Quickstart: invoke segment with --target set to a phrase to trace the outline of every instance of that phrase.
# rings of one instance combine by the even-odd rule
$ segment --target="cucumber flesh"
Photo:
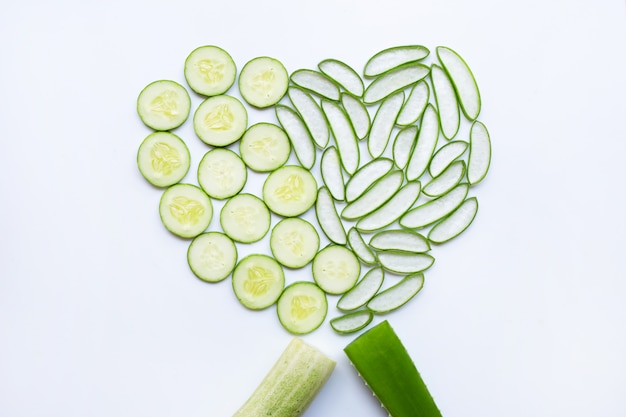
[[[475,185],[484,179],[489,169],[491,157],[491,146],[489,134],[484,124],[476,120],[472,125],[470,131],[470,149],[468,159],[468,165],[467,172],[468,180],[471,185]]]
[[[356,332],[366,327],[373,319],[373,313],[368,310],[361,310],[339,316],[330,320],[330,325],[337,333],[344,334],[348,334]]]
[[[404,64],[421,60],[427,57],[430,52],[426,47],[419,45],[408,45],[406,46],[399,46],[390,48],[380,51],[371,57],[366,64],[364,70],[364,75],[367,77],[374,77],[384,73]]]
[[[169,132],[154,132],[146,137],[142,142],[139,148],[137,156],[137,162],[138,168],[143,177],[151,184],[157,187],[168,187],[181,181],[186,175],[190,167],[190,153],[184,141],[177,136]]]
[[[420,64],[407,64],[398,68],[388,72],[375,79],[366,89],[363,96],[363,103],[370,104],[376,103],[397,92],[407,87],[412,85],[425,78],[430,72],[430,67]]]
[[[457,185],[458,185],[465,175],[466,167],[465,161],[459,160],[450,165],[438,176],[434,178],[424,186],[422,192],[426,195],[432,197],[437,197],[445,194]]]
[[[323,74],[317,71],[306,69],[295,70],[291,75],[291,81],[296,85],[329,100],[338,101],[340,96],[340,92],[339,87]]]
[[[477,198],[473,197],[466,200],[451,214],[439,223],[433,226],[428,235],[428,239],[433,243],[440,244],[448,241],[457,236],[470,226],[476,215],[478,208]]]
[[[216,96],[225,93],[234,83],[237,71],[234,61],[228,52],[221,48],[213,45],[206,45],[194,49],[188,56],[185,62],[184,71],[184,75],[188,84],[192,90],[201,95],[208,96]]]
[[[232,240],[224,234],[219,232],[208,232],[199,235],[193,239],[188,248],[187,254],[187,258],[190,268],[195,275],[202,280],[208,282],[218,282],[227,278],[233,270],[236,264],[238,255],[236,247]]]
[[[247,170],[246,166],[239,156],[234,152],[225,148],[214,148],[206,153],[201,160],[198,166],[198,183],[207,194],[213,198],[222,200],[236,195],[242,190],[247,180]]]
[[[193,238],[205,231],[210,224],[213,214],[213,209],[211,200],[207,194],[197,186],[190,184],[183,184],[179,183],[168,187],[162,194],[159,205],[159,211],[162,222],[168,231],[182,238]]]
[[[360,263],[355,254],[344,246],[331,244],[318,252],[313,261],[312,268],[312,273],[315,283],[326,293],[336,295],[345,293],[352,288],[359,278],[360,272]]]
[[[467,183],[461,183],[444,195],[435,199],[431,200],[408,211],[400,219],[400,226],[412,229],[417,228],[423,228],[443,218],[454,211],[458,207],[462,204],[468,194],[469,186]]]
[[[330,131],[325,117],[320,107],[313,97],[301,88],[292,85],[288,90],[288,95],[294,107],[298,112],[316,145],[321,148],[326,148],[330,138]]]
[[[289,83],[289,76],[284,66],[279,60],[269,57],[264,56],[255,58],[246,63],[240,72],[238,84],[241,95],[246,102],[251,105],[258,108],[267,108],[279,102],[287,91]]]
[[[422,289],[424,281],[424,275],[421,273],[417,273],[408,275],[396,284],[379,293],[367,303],[367,308],[378,314],[382,314],[390,312],[399,308],[404,305],[409,301]]]
[[[432,177],[436,177],[442,173],[450,164],[463,155],[468,147],[468,143],[464,141],[459,140],[457,141],[453,141],[448,143],[435,152],[429,164],[429,172]]]
[[[220,222],[222,229],[229,237],[235,241],[243,243],[252,243],[260,240],[268,233],[270,226],[271,218],[269,210],[263,201],[257,197],[251,194],[238,194],[227,201],[222,208],[220,215]]]
[[[252,310],[263,310],[275,304],[281,295],[285,284],[285,279],[283,269],[277,261],[267,255],[253,254],[246,257],[239,261],[232,274],[232,284],[234,293],[243,306]]]
[[[361,232],[370,232],[381,229],[390,225],[397,220],[410,209],[418,198],[421,192],[421,184],[417,181],[412,181],[407,183],[390,199],[382,206],[373,212],[359,219],[355,228]]]
[[[239,99],[228,95],[221,95],[208,98],[199,105],[194,115],[194,129],[198,137],[204,142],[209,145],[217,147],[223,147],[231,144],[240,139],[247,128],[248,115],[246,109]]]
[[[433,85],[433,91],[437,105],[441,129],[443,136],[447,139],[452,139],[458,132],[460,125],[460,117],[459,106],[454,88],[449,78],[442,68],[435,64],[431,69],[431,77]]]
[[[276,224],[272,230],[270,240],[270,248],[275,259],[284,266],[290,268],[301,268],[312,261],[319,249],[320,239],[317,231],[310,223],[303,219],[299,218],[285,218]]]
[[[264,183],[262,192],[263,200],[271,211],[279,215],[286,217],[293,217],[301,215],[313,206],[317,197],[317,183],[314,177],[307,169],[294,165],[286,165],[272,172],[266,179]]]
[[[436,147],[439,134],[439,123],[437,113],[432,104],[428,104],[423,116],[418,135],[416,144],[412,152],[407,165],[406,172],[407,180],[411,181],[420,178],[428,166]]]
[[[327,59],[320,62],[318,66],[321,72],[338,84],[351,94],[357,97],[362,96],[364,88],[363,81],[356,71],[344,62],[334,59]]]
[[[287,161],[291,152],[291,147],[289,139],[283,129],[274,124],[262,122],[254,125],[247,129],[239,143],[239,153],[244,163],[251,169],[258,172],[270,172],[275,170],[284,165]]]
[[[186,121],[190,113],[191,103],[190,97],[186,89],[177,82],[169,80],[158,80],[147,85],[140,93],[137,100],[137,111],[140,118],[145,125],[157,131],[167,131],[178,127]]]
[[[315,283],[307,281],[298,281],[285,288],[278,301],[276,309],[279,320],[282,326],[289,332],[293,334],[307,334],[318,328],[324,322],[328,309],[328,305],[326,293],[318,286]]]
[[[366,305],[376,294],[382,286],[385,274],[383,269],[379,267],[368,270],[359,282],[358,281],[354,287],[343,295],[341,297],[337,303],[337,309],[344,311],[352,311],[360,308]]]
[[[301,117],[292,108],[282,105],[276,105],[275,108],[276,117],[289,138],[291,145],[298,160],[304,168],[311,169],[315,163],[316,153],[310,133]]]
[[[410,93],[399,114],[396,123],[402,126],[407,126],[412,124],[419,120],[423,113],[428,103],[430,95],[430,90],[426,81],[422,80],[413,86]]]
[[[346,245],[347,239],[345,229],[337,212],[335,204],[329,191],[326,187],[322,187],[318,190],[318,194],[316,202],[316,215],[320,226],[325,235],[330,241],[339,245]]]
[[[469,67],[462,57],[456,52],[449,48],[441,46],[436,48],[437,55],[443,67],[449,76],[453,84],[456,91],[461,108],[468,119],[472,121],[478,117],[481,109],[481,99],[479,90],[473,74]]]
[[[390,138],[391,133],[404,100],[404,93],[401,91],[390,96],[383,101],[375,115],[370,131],[368,141],[368,149],[371,156],[375,159],[379,157],[384,153]]]
[[[335,102],[326,100],[322,100],[321,105],[323,111],[328,121],[335,140],[336,145],[340,155],[343,167],[348,174],[352,175],[358,169],[360,158],[360,154],[356,135],[348,117],[342,108]]]

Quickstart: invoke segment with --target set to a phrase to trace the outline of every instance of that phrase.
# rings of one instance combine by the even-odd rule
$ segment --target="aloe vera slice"
[[[314,70],[306,69],[295,70],[291,75],[291,81],[298,86],[314,93],[324,98],[335,101],[339,100],[340,91],[338,86],[322,73]]]
[[[317,102],[311,95],[304,90],[296,86],[290,86],[287,93],[292,104],[299,114],[307,128],[315,144],[321,148],[326,148],[330,137],[330,133],[326,119]]]
[[[358,140],[350,122],[346,114],[337,103],[326,100],[322,100],[321,105],[323,111],[328,121],[336,143],[343,166],[347,173],[351,175],[356,171],[359,165],[360,155],[358,144]]]
[[[443,136],[447,139],[452,139],[458,132],[460,125],[460,117],[459,106],[454,88],[449,78],[442,68],[435,64],[431,67],[431,77],[433,85],[433,91],[437,105],[441,129]]]
[[[418,61],[427,57],[430,52],[428,48],[420,45],[409,45],[405,46],[398,46],[385,49],[378,52],[369,59],[364,68],[364,75],[367,77],[373,77],[384,73],[406,63]]]
[[[465,183],[460,184],[444,195],[433,200],[429,201],[410,210],[400,217],[400,226],[408,228],[423,228],[443,218],[455,210],[465,199],[469,190],[469,185]]]
[[[343,334],[350,334],[365,328],[373,319],[373,313],[368,310],[362,310],[343,315],[330,320],[331,327],[337,332]]]
[[[361,279],[357,282],[353,288],[341,296],[341,297],[337,303],[337,309],[344,311],[352,311],[364,306],[374,297],[381,287],[384,281],[384,270],[379,267],[368,270]]]
[[[404,305],[409,301],[422,289],[424,281],[424,275],[421,273],[416,273],[414,274],[408,275],[399,282],[376,295],[372,300],[367,303],[367,308],[376,313],[379,314],[387,313],[397,309]]]
[[[428,235],[428,239],[432,242],[438,244],[446,242],[457,236],[469,227],[476,215],[478,208],[477,198],[473,197],[466,200],[450,215],[440,222],[433,226]]]
[[[295,110],[283,105],[276,105],[275,110],[276,116],[280,124],[286,133],[298,160],[302,166],[308,169],[312,168],[315,162],[316,157],[316,153],[312,138],[304,122],[300,117]]]
[[[432,197],[438,197],[446,193],[459,184],[465,175],[466,165],[464,161],[460,160],[455,162],[450,165],[438,176],[434,178],[424,186],[422,192],[426,195]]]
[[[437,113],[432,104],[429,104],[423,114],[419,132],[417,138],[417,142],[410,156],[406,169],[406,176],[409,181],[418,179],[424,172],[427,168],[434,152],[437,144],[439,133],[439,123]]]
[[[386,203],[376,210],[358,220],[356,227],[360,232],[370,232],[381,229],[392,224],[411,208],[421,193],[421,185],[419,181],[412,181],[407,183],[390,199]]]
[[[333,199],[327,187],[323,186],[318,190],[317,199],[315,205],[318,222],[324,233],[330,241],[339,245],[345,245],[347,242],[346,232],[337,212]]]
[[[347,235],[347,239],[351,249],[363,263],[368,264],[373,264],[377,261],[372,251],[369,247],[365,242],[361,234],[356,228],[353,227],[349,229]]]
[[[418,130],[417,126],[411,125],[413,126],[408,126],[400,130],[395,137],[392,150],[394,162],[399,169],[405,169],[414,146],[415,146]]]
[[[348,220],[355,220],[372,212],[381,206],[393,196],[398,191],[402,184],[403,180],[403,175],[402,171],[393,171],[388,174],[379,180],[370,188],[357,199],[345,206],[341,213],[341,217]]]
[[[471,185],[474,185],[480,182],[486,175],[490,165],[491,155],[491,144],[489,134],[484,124],[476,120],[472,125],[470,131],[470,147],[467,172],[468,180]]]
[[[403,126],[407,126],[418,121],[425,109],[430,96],[430,89],[426,81],[422,80],[413,86],[413,87],[400,112],[396,121],[396,124]]]
[[[389,414],[394,417],[441,417],[441,414],[407,350],[389,323],[385,320],[370,329],[358,337],[346,347],[344,351],[360,376],[378,399]]]
[[[410,63],[399,67],[382,75],[374,80],[366,89],[363,96],[363,103],[370,104],[376,103],[397,92],[425,78],[430,72],[430,67],[420,64]]]
[[[431,267],[434,262],[434,257],[425,253],[413,253],[398,251],[380,251],[377,255],[379,261],[382,267],[387,271],[399,274],[408,274],[421,272]]]
[[[404,93],[401,91],[390,96],[383,101],[374,117],[370,131],[368,141],[368,149],[371,156],[375,159],[379,157],[384,153],[390,138],[391,132],[395,124],[396,119],[404,101]]]
[[[370,130],[371,122],[370,115],[365,106],[362,102],[349,94],[343,93],[341,95],[341,103],[351,123],[356,135],[359,140],[366,138]]]
[[[343,176],[341,168],[341,161],[337,149],[333,146],[326,148],[322,155],[320,165],[321,177],[328,190],[334,199],[340,201],[345,200],[345,189]]]
[[[443,67],[448,74],[456,91],[461,108],[463,112],[468,119],[473,121],[478,117],[481,107],[481,99],[479,90],[475,79],[469,67],[462,57],[455,51],[446,47],[440,46],[436,48],[437,55]]]
[[[433,177],[440,175],[448,166],[465,152],[469,144],[464,141],[459,140],[457,141],[452,141],[443,146],[435,152],[430,162],[429,169],[430,175]]]
[[[413,231],[407,230],[389,229],[377,233],[369,240],[369,246],[376,250],[383,251],[388,250],[421,253],[429,251],[430,247],[429,241],[422,235]]]
[[[393,161],[387,158],[379,158],[371,161],[358,169],[346,184],[346,201],[351,202],[355,200],[363,194],[371,185],[389,172],[392,168],[394,164]]]
[[[344,62],[334,59],[327,59],[320,62],[318,66],[321,72],[338,84],[351,94],[357,97],[362,96],[364,88],[363,81],[356,71]]]

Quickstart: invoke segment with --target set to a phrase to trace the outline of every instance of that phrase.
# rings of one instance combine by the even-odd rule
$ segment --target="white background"
[[[237,303],[227,281],[210,286],[191,275],[185,261],[187,243],[164,230],[156,213],[160,191],[148,185],[135,168],[136,147],[149,131],[136,117],[135,100],[142,87],[155,79],[168,78],[184,82],[182,67],[186,55],[197,46],[214,43],[229,51],[239,66],[257,55],[279,57],[289,71],[313,67],[324,58],[339,58],[358,69],[377,50],[402,44],[447,45],[459,51],[472,66],[483,96],[482,120],[489,128],[493,143],[493,162],[488,176],[474,191],[481,207],[474,223],[461,237],[435,250],[436,265],[426,273],[426,287],[408,306],[386,317],[401,337],[445,417],[626,416],[626,279],[623,266],[626,230],[623,177],[626,146],[626,4],[620,0],[434,1],[211,1],[113,0],[103,2],[27,0],[2,4],[0,23],[0,417],[66,416],[229,416],[244,402],[292,337],[277,322],[273,310],[251,313]],[[386,416],[350,366],[341,349],[354,337],[334,335],[327,324],[304,339],[337,360],[337,368],[305,416]],[[203,148],[187,124],[181,131],[196,156]],[[251,122],[274,117],[267,112],[251,114]]]

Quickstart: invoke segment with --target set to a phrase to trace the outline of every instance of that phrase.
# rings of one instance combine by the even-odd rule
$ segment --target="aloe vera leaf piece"
[[[355,227],[361,232],[370,232],[381,229],[392,224],[411,208],[421,193],[421,185],[419,181],[410,181],[403,186],[396,194],[377,210],[359,219]]]
[[[358,140],[348,117],[340,105],[335,102],[327,100],[321,100],[321,107],[328,121],[335,140],[336,145],[341,159],[342,165],[348,174],[352,175],[358,168],[360,160],[360,153],[358,145]]]
[[[403,126],[407,126],[416,122],[422,115],[428,103],[430,95],[430,89],[426,80],[422,80],[413,86],[400,112],[396,121],[396,124]]]
[[[384,278],[384,270],[379,267],[368,270],[361,279],[357,282],[353,288],[341,296],[341,297],[337,303],[337,309],[344,311],[352,311],[364,306],[374,297],[383,284]]]
[[[346,187],[346,202],[352,202],[358,198],[375,182],[384,176],[393,168],[394,162],[388,158],[379,158],[370,161],[358,169],[347,182]]]
[[[440,66],[433,64],[431,68],[431,78],[433,85],[434,94],[437,105],[441,129],[443,136],[447,139],[452,139],[458,132],[460,125],[460,114],[458,100],[452,83],[445,72]]]
[[[469,120],[475,120],[479,115],[481,108],[481,96],[474,76],[468,65],[462,57],[455,51],[446,47],[440,46],[436,48],[437,55],[442,66],[449,76],[453,84],[457,94],[462,111]]]
[[[436,151],[432,158],[428,169],[431,176],[436,177],[442,173],[448,166],[463,154],[468,147],[469,143],[461,140],[455,140],[457,141],[452,141],[446,144]]]
[[[472,125],[470,131],[470,148],[468,160],[468,180],[471,185],[475,185],[484,179],[489,169],[491,157],[491,143],[489,134],[484,124],[476,120]]]
[[[428,235],[428,239],[433,243],[440,244],[448,241],[459,235],[470,226],[476,216],[478,208],[478,201],[474,196],[466,200],[452,213],[440,222],[434,225]]]
[[[398,132],[394,140],[392,150],[394,162],[399,169],[405,169],[408,163],[412,151],[416,143],[416,141],[418,130],[417,126],[411,125],[403,128]]]
[[[405,276],[401,281],[379,293],[367,303],[367,308],[377,314],[382,314],[390,312],[399,308],[407,303],[422,289],[424,282],[424,275],[421,273],[415,273],[410,275]]]
[[[314,98],[302,88],[291,85],[288,90],[288,96],[291,102],[303,121],[316,145],[321,148],[326,148],[330,137],[330,131],[325,117],[318,104]]]
[[[370,130],[368,141],[368,150],[373,159],[379,158],[384,153],[390,138],[390,136],[399,112],[404,101],[404,92],[401,91],[390,96],[383,101],[375,115]]]
[[[349,245],[352,250],[363,263],[373,265],[376,261],[374,254],[371,249],[365,242],[361,234],[356,228],[353,227],[348,230],[347,238]]]
[[[361,196],[344,207],[341,213],[341,217],[348,220],[355,220],[372,212],[381,206],[391,198],[401,187],[403,180],[403,176],[402,171],[396,170],[391,172],[379,180],[370,188],[364,192]]]
[[[402,90],[407,87],[412,85],[425,78],[430,72],[430,67],[422,64],[410,63],[401,66],[378,77],[366,88],[363,97],[364,104],[371,104],[376,103],[397,92]]]
[[[419,178],[427,168],[434,152],[437,144],[439,133],[439,123],[437,113],[432,104],[428,104],[426,109],[423,114],[419,132],[417,138],[417,142],[410,156],[406,169],[406,176],[409,181],[415,180]]]
[[[382,267],[387,271],[399,274],[410,274],[424,271],[431,267],[435,260],[433,256],[425,253],[414,253],[388,250],[378,252],[377,257]]]
[[[459,184],[465,175],[466,169],[465,161],[459,160],[450,165],[438,176],[434,178],[424,186],[422,192],[426,195],[432,197],[438,197],[445,194]]]
[[[344,62],[334,59],[327,59],[320,62],[318,66],[321,72],[338,84],[351,94],[357,97],[362,96],[364,89],[363,81],[355,70]]]
[[[351,334],[364,328],[372,321],[374,316],[372,312],[368,310],[362,310],[342,315],[334,318],[330,320],[331,327],[337,332],[341,334]]]
[[[421,60],[427,57],[430,53],[429,49],[421,45],[407,45],[403,46],[396,46],[382,50],[373,55],[367,62],[364,68],[364,75],[367,77],[373,77],[384,73],[404,64]]]
[[[344,348],[345,353],[361,377],[389,414],[394,417],[441,417],[441,413],[408,352],[391,325],[385,320],[365,332]]]
[[[322,180],[335,200],[342,201],[345,199],[345,188],[343,176],[341,168],[341,161],[337,149],[333,146],[329,146],[322,154],[320,164],[320,169]]]
[[[306,69],[300,69],[292,72],[290,79],[294,84],[320,96],[327,99],[335,101],[339,100],[340,91],[338,86],[322,73],[314,70]]]
[[[447,216],[463,203],[468,193],[469,187],[468,183],[461,183],[444,195],[413,208],[404,214],[399,221],[401,226],[411,229],[417,228],[417,229],[425,227]]]
[[[339,245],[345,245],[347,242],[347,236],[342,222],[338,214],[332,197],[327,187],[323,185],[318,191],[318,193],[315,205],[317,220],[324,233],[330,241]]]
[[[346,113],[359,140],[365,139],[370,131],[371,123],[371,119],[366,107],[362,102],[351,95],[346,93],[341,93],[341,102]]]
[[[391,250],[411,252],[426,252],[431,249],[429,242],[424,236],[414,231],[399,229],[391,229],[378,232],[369,240],[369,246],[376,250]]]
[[[287,106],[281,105],[276,105],[275,108],[276,117],[290,140],[293,149],[299,162],[304,168],[311,169],[315,163],[316,153],[311,136],[303,121],[295,110]]]

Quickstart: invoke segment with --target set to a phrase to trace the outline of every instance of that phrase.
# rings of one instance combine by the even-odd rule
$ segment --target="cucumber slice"
[[[363,96],[363,103],[370,104],[376,103],[397,92],[425,78],[430,72],[430,67],[420,64],[410,63],[399,67],[382,75],[374,80],[366,89]]]
[[[393,229],[391,230],[385,230],[377,233],[369,240],[369,246],[376,250],[383,251],[400,251],[418,253],[428,252],[431,248],[428,240],[422,235],[414,231]]]
[[[244,105],[237,98],[227,95],[221,95],[208,98],[199,105],[194,115],[194,129],[198,137],[204,142],[209,145],[217,147],[223,147],[231,144],[240,139],[247,128],[248,115]]]
[[[362,96],[364,89],[363,81],[355,70],[345,63],[335,59],[327,59],[322,61],[318,65],[320,71],[351,94],[357,97]]]
[[[209,197],[203,190],[196,186],[191,184],[175,184],[166,189],[162,194],[159,205],[159,212],[161,220],[166,229],[175,235],[184,238],[193,238],[205,231],[209,225],[213,215],[213,209],[211,201]]]
[[[430,90],[426,81],[423,80],[414,85],[406,101],[401,110],[396,123],[402,126],[408,126],[418,121],[422,115],[428,103],[430,95]]]
[[[470,149],[468,159],[468,165],[467,172],[468,180],[471,185],[475,185],[484,179],[489,169],[491,157],[491,144],[489,134],[484,124],[476,120],[472,125],[470,131]]]
[[[247,180],[247,170],[246,166],[239,156],[234,152],[225,148],[215,148],[205,153],[198,166],[198,180],[199,184],[202,188],[210,197],[221,200],[234,196],[242,190]]]
[[[433,243],[440,244],[448,241],[457,236],[469,227],[476,215],[478,208],[477,198],[473,197],[466,200],[451,214],[443,220],[435,225],[430,231],[427,238]]]
[[[407,180],[412,181],[418,179],[424,172],[427,168],[434,152],[437,144],[439,133],[439,123],[437,113],[432,104],[428,104],[423,116],[418,135],[416,144],[411,154],[406,170],[406,174]]]
[[[316,202],[316,214],[318,222],[324,233],[331,242],[341,245],[345,245],[347,241],[346,233],[342,222],[338,214],[333,200],[327,187],[323,186],[318,190],[318,194]]]
[[[346,114],[337,103],[326,100],[322,100],[321,105],[323,111],[330,125],[331,130],[334,136],[338,151],[342,161],[342,165],[348,174],[353,175],[359,166],[360,156],[358,144],[358,140],[354,131],[351,123]]]
[[[330,320],[331,327],[337,332],[341,334],[348,334],[356,332],[366,327],[373,319],[373,313],[367,309],[355,312],[346,314]]]
[[[224,232],[233,240],[242,243],[252,243],[261,240],[267,233],[270,227],[271,218],[269,210],[263,201],[257,197],[251,194],[238,194],[227,201],[222,208],[220,215],[220,223]]]
[[[307,334],[318,328],[324,322],[328,309],[328,305],[326,293],[322,289],[312,282],[306,281],[298,281],[285,288],[277,303],[277,315],[282,326],[289,332],[293,334]]]
[[[457,141],[452,141],[446,144],[436,151],[431,160],[429,166],[429,172],[432,177],[437,177],[452,163],[462,155],[468,147],[468,143],[464,141],[459,140]]]
[[[368,150],[373,159],[379,158],[384,153],[390,138],[391,132],[394,126],[400,110],[404,102],[404,93],[401,91],[390,96],[384,100],[378,109],[374,118],[369,135],[368,142]]]
[[[433,85],[433,91],[437,105],[441,129],[443,136],[447,139],[452,139],[458,132],[460,125],[460,117],[459,106],[454,88],[449,78],[442,68],[433,63],[431,70],[431,77]]]
[[[283,105],[276,105],[275,110],[276,116],[280,124],[286,132],[297,159],[304,168],[311,169],[315,163],[316,155],[316,151],[314,147],[312,138],[304,122],[300,117],[295,110]]]
[[[190,97],[186,89],[177,82],[169,80],[158,80],[147,85],[140,93],[137,100],[137,111],[140,118],[145,125],[157,131],[164,131],[171,130],[183,124],[187,119],[190,113],[191,103]]]
[[[339,100],[340,92],[339,87],[323,74],[317,71],[308,69],[295,70],[291,75],[291,81],[296,85],[327,99],[335,101]]]
[[[399,274],[410,274],[424,271],[432,266],[434,262],[434,257],[425,253],[415,253],[395,251],[382,251],[378,253],[378,259],[382,267],[387,271]]]
[[[239,261],[232,274],[232,284],[234,293],[243,306],[252,310],[261,310],[267,308],[276,303],[281,295],[285,285],[284,271],[278,262],[267,255],[253,254],[246,257]]]
[[[259,108],[267,108],[279,102],[287,91],[289,80],[289,76],[283,64],[277,59],[265,56],[261,56],[252,59],[245,64],[240,73],[238,84],[240,93],[244,100],[252,106]]]
[[[339,301],[337,303],[337,309],[344,311],[352,311],[364,306],[372,299],[382,286],[384,279],[384,270],[379,267],[368,270],[361,280],[357,282],[353,288],[340,297]]]
[[[371,121],[369,113],[362,101],[357,99],[351,95],[346,93],[341,93],[341,103],[351,124],[356,135],[359,140],[365,139],[370,131]]]
[[[370,214],[358,220],[355,227],[361,232],[370,232],[381,229],[392,224],[410,209],[418,198],[421,191],[421,185],[419,181],[412,181],[407,183],[390,199],[382,206]]]
[[[374,211],[386,202],[400,189],[404,177],[402,171],[395,170],[389,173],[379,180],[370,188],[366,191],[357,199],[345,206],[341,213],[341,217],[348,220],[354,220],[366,215]]]
[[[365,242],[361,234],[356,228],[352,227],[348,232],[347,237],[350,247],[355,254],[363,263],[368,264],[373,264],[377,261],[372,251]]]
[[[312,261],[319,249],[320,243],[320,239],[317,231],[310,223],[303,219],[299,218],[286,218],[277,223],[272,230],[270,240],[270,248],[275,259],[284,266],[290,268],[301,268]]]
[[[352,202],[358,198],[377,181],[388,173],[392,168],[394,164],[393,161],[387,158],[378,158],[369,162],[358,170],[348,181],[345,188],[346,200],[348,202]]]
[[[367,77],[373,77],[377,76],[404,64],[421,60],[427,57],[430,52],[426,47],[419,45],[408,45],[406,46],[398,46],[385,49],[380,51],[371,57],[367,62],[364,69],[364,75]]]
[[[312,267],[312,273],[314,281],[324,292],[335,295],[342,294],[351,289],[358,280],[360,273],[360,263],[355,254],[344,246],[332,244],[318,252],[313,260]]]
[[[418,131],[418,127],[413,125],[402,128],[397,134],[394,140],[392,150],[394,162],[399,169],[405,169],[408,163],[412,151],[416,143]]]
[[[464,161],[460,160],[455,162],[450,165],[438,176],[432,179],[424,186],[422,192],[426,195],[432,197],[438,197],[445,194],[459,184],[465,175],[466,165]]]
[[[291,152],[291,146],[286,133],[279,126],[269,123],[262,122],[254,125],[247,129],[239,143],[239,152],[245,164],[254,171],[261,172],[270,172],[275,170],[284,165],[287,161]]]
[[[415,229],[423,228],[443,218],[455,210],[465,199],[469,190],[469,185],[463,182],[444,195],[440,197],[425,203],[405,213],[400,219],[400,226],[411,229]]]
[[[449,76],[456,91],[461,108],[466,117],[472,121],[478,117],[481,107],[481,99],[479,90],[473,74],[468,65],[458,53],[447,47],[440,46],[436,48],[437,55],[443,67]]]
[[[233,270],[237,262],[238,255],[236,247],[232,240],[224,234],[219,232],[208,232],[199,235],[193,239],[188,248],[187,254],[187,258],[190,268],[195,275],[202,280],[208,282],[218,282],[223,280],[229,276]]]
[[[317,102],[312,96],[302,89],[292,85],[288,90],[288,96],[294,107],[297,111],[309,132],[315,144],[321,148],[325,148],[329,142],[330,136],[330,131],[325,117],[320,107]]]
[[[341,201],[345,199],[345,189],[343,176],[341,168],[341,161],[337,150],[333,145],[324,151],[321,158],[320,167],[321,175],[323,182],[328,189],[330,193],[335,200]]]
[[[223,94],[233,85],[236,77],[237,70],[233,59],[224,49],[211,45],[199,47],[192,51],[188,56],[185,62],[184,71],[184,75],[188,84],[192,90],[199,94],[207,96],[214,96]]]
[[[317,196],[317,182],[311,173],[307,170],[299,166],[293,165],[286,165],[272,172],[265,180],[262,191],[263,199],[271,211],[279,215],[286,217],[294,217],[302,214],[312,207],[316,200]]]
[[[151,184],[157,187],[167,187],[177,183],[183,179],[187,173],[190,167],[190,153],[185,143],[180,137],[168,132],[154,132],[146,137],[142,142],[138,150],[137,159],[138,168],[143,177]]]
[[[409,301],[423,288],[424,280],[424,275],[421,273],[416,273],[405,276],[401,281],[378,294],[367,304],[367,308],[378,314],[382,314],[390,312],[404,305]]]

